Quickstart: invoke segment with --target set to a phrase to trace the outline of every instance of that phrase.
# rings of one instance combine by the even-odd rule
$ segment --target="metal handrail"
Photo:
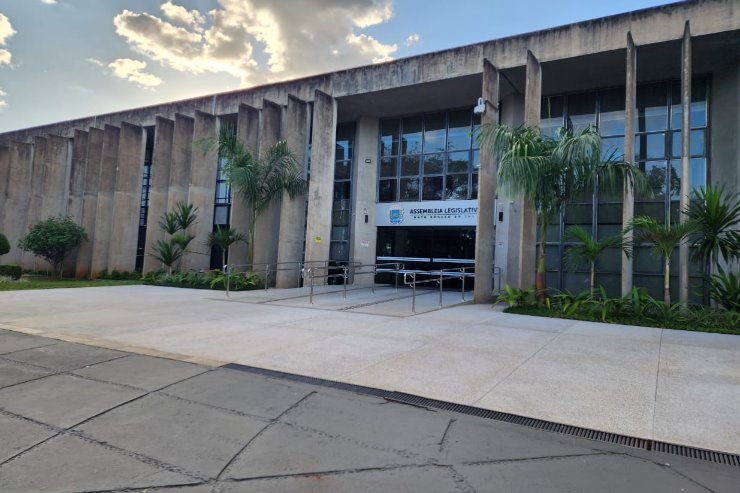
[[[245,271],[257,272],[256,266],[257,267],[264,271],[264,290],[267,291],[268,289],[269,278],[271,273],[275,273],[281,271],[296,271],[303,272],[306,262],[297,262],[292,262],[255,263],[249,264],[228,264],[224,265],[224,273],[227,279],[226,286],[226,296],[229,297],[230,293],[230,285],[231,271],[235,268],[246,268]],[[282,265],[291,265],[296,266],[290,268],[278,267]],[[271,270],[271,266],[275,266],[275,268]]]
[[[416,313],[415,305],[416,299],[416,285],[426,283],[437,282],[439,286],[439,306],[443,307],[443,283],[445,278],[457,278],[461,280],[461,298],[464,303],[465,299],[465,278],[472,275],[465,271],[474,270],[474,267],[462,267],[456,268],[442,269],[434,271],[413,271],[404,273],[404,284],[412,286],[412,312]],[[416,279],[417,274],[435,276],[434,278],[419,280]],[[409,275],[411,278],[411,282],[408,282]],[[472,276],[476,274],[473,271]],[[437,279],[437,273],[439,276]]]
[[[314,279],[343,278],[343,298],[346,299],[347,288],[350,268],[352,268],[352,275],[366,275],[371,274],[376,275],[378,267],[394,266],[397,273],[403,268],[403,264],[397,263],[387,264],[362,264],[358,262],[348,262],[348,265],[333,267],[330,268],[342,268],[342,274],[335,274],[315,275],[312,268],[306,269],[306,273],[309,280],[310,292],[309,296],[310,300],[310,304],[313,304],[314,288]],[[356,272],[356,268],[366,268],[371,266],[373,270],[369,272]],[[375,294],[375,282],[371,286],[372,293]],[[398,280],[396,275],[395,283],[397,292],[398,286]],[[383,271],[388,273],[388,270]]]

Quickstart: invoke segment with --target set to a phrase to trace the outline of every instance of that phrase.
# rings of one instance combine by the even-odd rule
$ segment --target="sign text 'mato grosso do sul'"
[[[443,201],[407,202],[391,203],[377,203],[376,208],[376,226],[475,226],[477,222],[478,204],[477,200],[449,200]]]

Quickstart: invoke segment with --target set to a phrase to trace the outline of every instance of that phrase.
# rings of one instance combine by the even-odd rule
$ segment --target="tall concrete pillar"
[[[83,226],[83,201],[87,163],[87,158],[89,134],[86,131],[75,129],[72,140],[72,147],[69,171],[69,183],[67,193],[67,214],[72,217],[73,221],[77,224]],[[76,268],[77,256],[79,252],[79,248],[68,257],[63,268],[65,273],[74,272],[76,277]]]
[[[193,118],[180,114],[175,114],[175,119],[169,187],[167,201],[167,210],[171,211],[178,202],[188,202],[188,194],[193,146],[193,140],[194,122]]]
[[[337,123],[337,102],[333,97],[316,89],[314,99],[311,162],[311,177],[309,185],[308,210],[305,259],[308,264],[326,262],[329,258],[334,168],[335,164],[336,131]]]
[[[302,260],[305,237],[305,224],[306,202],[304,193],[292,199],[286,192],[283,196],[280,212],[279,237],[277,261],[284,268],[293,267],[285,264],[289,262],[295,262],[296,270],[281,270],[276,273],[276,288],[295,288],[300,286],[300,272],[297,264]],[[285,138],[290,149],[295,152],[297,160],[303,167],[302,175],[305,180],[307,176],[306,163],[307,165],[308,135],[310,127],[308,103],[289,94],[286,111],[285,126]]]
[[[377,228],[375,219],[376,189],[378,166],[379,118],[363,117],[357,121],[355,156],[352,173],[353,198],[351,232],[352,236],[350,244],[351,252],[350,260],[366,265],[375,263],[376,257]],[[374,277],[370,275],[362,275],[353,278],[352,283],[360,285],[368,285],[374,283]],[[361,271],[368,272],[366,268]]]
[[[118,163],[118,156],[119,140],[121,132],[119,128],[111,125],[105,125],[101,160],[100,175],[97,198],[94,241],[92,247],[91,267],[90,274],[91,278],[97,278],[102,270],[108,269],[111,237],[114,196]],[[118,241],[118,231],[115,237]]]
[[[257,108],[244,104],[239,105],[236,131],[239,142],[254,156],[258,155],[258,149],[260,118],[260,112]],[[232,190],[232,198],[230,227],[247,236],[249,233],[251,212],[243,198],[236,190]],[[249,245],[244,241],[230,246],[228,263],[233,264],[247,264],[248,258]]]
[[[149,202],[143,269],[143,273],[156,272],[162,268],[162,264],[151,255],[157,242],[164,239],[164,234],[158,224],[163,213],[167,211],[168,191],[170,180],[170,169],[172,158],[174,130],[175,122],[169,119],[157,116],[155,120],[155,130],[152,162],[150,179]]]
[[[534,208],[529,202],[521,199],[514,199],[509,208],[509,224],[506,275],[506,283],[522,289],[525,289],[535,284],[536,260],[536,240],[537,220]],[[541,68],[539,62],[532,52],[527,50],[524,122],[526,126],[538,126],[540,121],[541,95]]]
[[[69,183],[71,167],[72,149],[72,142],[69,138],[56,135],[47,135],[47,149],[48,157],[44,173],[42,197],[42,219],[54,216],[67,215],[67,205],[69,194]]]
[[[682,142],[681,165],[682,169],[680,187],[680,212],[681,223],[689,219],[683,211],[689,206],[691,190],[690,141],[690,134],[691,124],[690,120],[691,98],[692,65],[690,23],[686,20],[682,44],[681,85],[682,111]],[[689,290],[689,242],[687,237],[680,243],[679,254],[679,294],[681,303],[688,304]]]
[[[278,242],[281,204],[279,201],[271,203],[257,218],[253,261],[256,269],[263,269],[265,264],[271,264],[277,262]],[[261,160],[265,157],[267,150],[279,141],[282,136],[282,114],[283,110],[281,106],[269,100],[263,100],[261,113],[259,143],[259,153]]]
[[[88,236],[88,241],[81,244],[78,250],[75,269],[75,279],[81,279],[90,276],[93,248],[95,242],[97,207],[102,160],[102,155],[105,131],[91,126],[88,131],[87,153],[87,162],[84,177],[84,189],[82,201],[82,219],[81,224]]]
[[[142,185],[146,145],[146,132],[143,127],[125,122],[121,122],[117,160],[116,178],[113,196],[112,221],[112,234],[109,242],[108,263],[108,269],[124,272],[130,272],[135,270],[140,217]]]
[[[10,172],[10,151],[8,146],[0,146],[0,233],[3,233],[4,229],[4,213],[7,194],[8,180]]]
[[[11,248],[10,252],[2,257],[3,263],[14,264],[20,264],[22,251],[18,247],[19,240],[26,233],[26,213],[30,202],[31,184],[33,165],[34,148],[33,144],[15,141],[11,141],[9,147],[9,167],[6,198],[3,213],[3,231],[9,241]]]
[[[210,268],[210,257],[211,249],[206,244],[208,236],[212,231],[215,197],[215,185],[217,177],[217,151],[214,147],[204,154],[203,143],[206,139],[213,139],[218,135],[217,116],[196,110],[194,125],[192,160],[188,193],[188,201],[196,206],[198,218],[196,223],[189,228],[189,233],[195,236],[183,257],[182,266],[183,270],[204,270]]]
[[[23,234],[27,232],[29,227],[33,226],[40,221],[47,218],[43,216],[43,205],[44,177],[47,167],[48,157],[48,138],[39,136],[34,138],[34,144],[33,165],[31,179],[30,199],[28,206],[25,210],[26,217]],[[51,267],[39,257],[30,252],[22,252],[20,262],[23,269],[34,270],[47,270]]]
[[[635,137],[635,121],[637,74],[637,57],[636,48],[631,33],[628,31],[627,38],[626,63],[625,120],[624,160],[633,164],[635,153],[634,149]],[[633,260],[622,251],[621,274],[621,291],[623,296],[627,295],[633,287]],[[623,192],[623,229],[625,229],[634,216],[634,189],[630,186],[625,186]],[[625,242],[630,242],[632,238],[632,231],[625,236]]]
[[[479,303],[488,303],[493,301],[493,274],[494,252],[496,238],[494,213],[495,207],[497,168],[495,158],[488,146],[482,146],[480,153],[480,167],[478,173],[478,213],[476,233],[474,302]],[[483,59],[483,81],[482,94],[487,108],[480,119],[483,124],[498,124],[498,95],[499,74],[497,68],[487,59]]]

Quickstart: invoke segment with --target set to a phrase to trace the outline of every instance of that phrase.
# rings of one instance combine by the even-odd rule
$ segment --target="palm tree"
[[[569,247],[565,254],[566,265],[571,270],[575,270],[584,258],[590,264],[590,291],[591,297],[593,297],[595,286],[595,266],[598,259],[608,248],[618,248],[622,246],[623,240],[621,235],[617,235],[598,241],[593,239],[591,235],[583,228],[579,226],[573,226],[564,231],[563,240],[578,240],[580,244]]]
[[[238,139],[233,126],[226,124],[221,126],[217,139],[206,139],[201,144],[205,151],[217,146],[219,159],[223,159],[227,163],[224,170],[229,184],[242,198],[250,208],[249,242],[248,263],[252,263],[254,258],[255,228],[257,218],[273,203],[279,202],[286,191],[292,199],[306,191],[306,181],[303,177],[303,170],[296,157],[285,141],[280,141],[266,150],[263,157],[255,157]]]
[[[632,219],[625,230],[634,232],[632,244],[627,246],[625,250],[630,256],[636,247],[646,243],[652,245],[652,252],[657,256],[662,258],[664,265],[664,302],[667,307],[671,307],[670,288],[670,272],[671,256],[677,245],[685,238],[696,230],[696,225],[691,221],[668,223],[662,223],[651,217],[639,216]]]
[[[244,235],[231,228],[221,228],[220,225],[216,225],[216,231],[210,233],[207,241],[207,245],[212,248],[216,246],[221,249],[222,259],[221,266],[225,266],[228,250],[230,246],[238,242],[246,242],[247,240]]]
[[[645,174],[627,162],[617,158],[614,153],[602,157],[601,138],[597,130],[590,126],[576,135],[566,129],[560,129],[557,139],[542,135],[537,128],[525,126],[514,128],[504,125],[482,125],[479,137],[481,147],[488,147],[498,160],[498,188],[501,194],[510,197],[520,197],[532,203],[536,213],[540,229],[538,246],[536,286],[539,300],[544,301],[545,281],[545,248],[548,225],[552,217],[557,217],[574,196],[591,188],[597,183],[601,189],[608,190],[622,184],[626,187],[634,187],[638,193],[651,194]]]
[[[728,263],[740,257],[740,195],[726,192],[723,184],[720,188],[708,187],[701,187],[693,190],[693,200],[684,211],[689,219],[696,225],[697,234],[691,243],[693,259],[708,262],[710,266],[714,266],[722,257]]]
[[[170,236],[169,241],[158,240],[153,247],[153,252],[150,254],[168,268],[168,274],[172,273],[173,266],[180,260],[185,252],[187,247],[195,237],[187,232],[188,228],[197,222],[197,214],[198,208],[191,203],[178,202],[173,211],[163,213],[159,222],[160,229]]]

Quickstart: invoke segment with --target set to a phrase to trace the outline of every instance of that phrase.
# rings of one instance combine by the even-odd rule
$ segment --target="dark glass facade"
[[[145,249],[146,241],[147,220],[149,209],[149,199],[151,184],[151,173],[153,158],[154,136],[154,127],[146,127],[146,140],[144,169],[142,181],[142,188],[140,202],[140,206],[139,227],[137,241],[137,247],[135,263],[135,271],[142,272],[146,253]]]
[[[332,208],[332,219],[329,260],[335,262],[345,262],[349,260],[350,256],[351,208],[352,182],[354,159],[355,135],[356,129],[354,123],[346,123],[337,125],[334,176]]]

